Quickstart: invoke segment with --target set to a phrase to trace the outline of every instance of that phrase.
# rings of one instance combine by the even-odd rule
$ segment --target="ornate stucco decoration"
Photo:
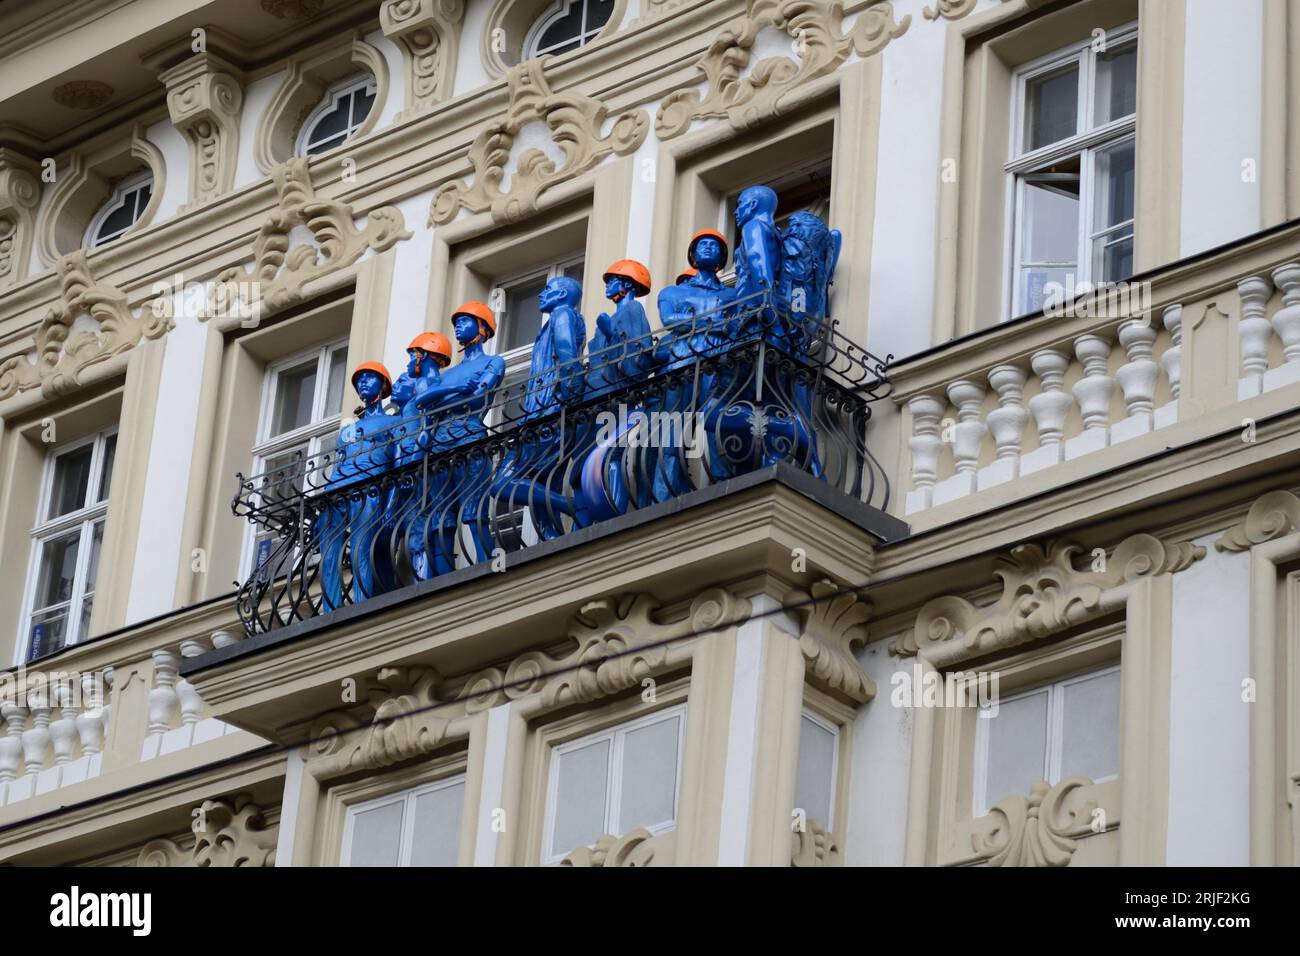
[[[919,612],[913,631],[890,646],[892,652],[905,656],[921,655],[939,668],[975,656],[1024,644],[1120,609],[1125,599],[1118,586],[1154,575],[1181,571],[1205,555],[1205,548],[1186,542],[1168,544],[1149,534],[1137,534],[1122,541],[1106,559],[1101,570],[1092,571],[1093,563],[1085,558],[1083,571],[1075,568],[1074,556],[1085,551],[1079,544],[1053,541],[1045,552],[1037,544],[1021,544],[996,562],[996,577],[1002,581],[1003,593],[995,604],[979,608],[960,596],[943,596],[927,602]]]
[[[190,148],[189,201],[183,209],[196,207],[228,191],[233,185],[238,151],[239,119],[243,93],[239,83],[232,74],[233,68],[221,58],[209,53],[200,53],[161,73],[160,78],[167,88],[167,100],[171,121],[187,140]]]
[[[472,185],[457,180],[444,184],[434,195],[430,212],[430,225],[450,222],[462,207],[476,213],[490,210],[495,223],[513,223],[535,212],[542,193],[587,171],[611,154],[624,155],[638,149],[648,133],[649,123],[646,113],[636,108],[616,116],[608,135],[600,135],[609,113],[603,102],[575,91],[552,92],[544,68],[553,57],[545,56],[525,61],[507,72],[511,102],[505,115],[482,130],[469,149]],[[554,143],[565,156],[560,167],[540,149],[532,148],[521,151],[507,191],[502,187],[515,138],[526,125],[544,123]]]
[[[125,294],[112,285],[99,282],[92,276],[84,254],[75,252],[59,260],[56,266],[60,281],[60,299],[49,311],[36,330],[34,362],[26,355],[12,356],[0,364],[0,401],[25,390],[39,387],[46,398],[67,394],[79,384],[79,375],[85,368],[133,348],[144,338],[156,339],[173,327],[170,320],[160,318],[149,308],[141,309],[138,318],[133,314]],[[84,315],[99,325],[97,331],[83,330],[73,331],[74,322]]]
[[[111,85],[97,80],[81,80],[68,82],[55,87],[50,96],[56,104],[68,108],[83,111],[97,109],[107,103],[112,97],[115,91]]]
[[[350,204],[316,197],[310,176],[310,165],[303,156],[276,167],[272,174],[280,202],[263,223],[253,246],[254,260],[251,278],[241,266],[228,269],[218,277],[221,283],[242,283],[253,279],[263,312],[278,310],[303,300],[305,283],[355,263],[369,250],[381,253],[409,236],[401,210],[389,205],[371,211],[363,230],[355,227],[356,214]],[[290,232],[298,225],[306,225],[316,241],[290,247]]]
[[[841,589],[830,580],[823,580],[812,584],[811,593],[793,592],[788,599],[803,624],[799,644],[809,678],[814,682],[859,704],[868,703],[876,694],[875,683],[858,662],[852,651],[852,645],[866,641],[865,625],[873,606],[851,591]]]
[[[360,719],[351,711],[343,710],[330,713],[318,720],[311,730],[313,774],[324,778],[359,770],[371,770],[390,766],[427,754],[447,742],[452,721],[439,709],[440,698],[436,695],[443,678],[431,667],[382,668],[367,690],[372,715],[368,721]]]
[[[837,838],[818,821],[809,821],[803,830],[794,830],[793,835],[790,866],[795,867],[840,867],[843,863]]]
[[[993,807],[986,818],[990,826],[971,835],[973,850],[991,866],[1046,866],[1061,867],[1068,866],[1078,845],[1077,837],[1090,831],[1096,800],[1070,800],[1071,794],[1092,786],[1092,782],[1082,777],[1071,777],[1052,787],[1041,781],[1033,784],[1028,798],[1020,796],[1006,798]]]
[[[268,826],[264,812],[247,794],[240,794],[231,799],[206,800],[192,811],[195,842],[192,848],[187,849],[171,839],[156,839],[142,847],[136,866],[163,867],[270,867],[274,865],[279,826]]]
[[[976,0],[939,0],[932,6],[926,6],[923,10],[923,15],[926,20],[932,21],[941,17],[950,20],[955,20],[963,18],[973,10],[976,4]],[[1034,5],[1031,0],[1030,6]]]
[[[834,72],[854,52],[863,57],[874,55],[909,28],[910,15],[896,23],[891,3],[881,2],[862,11],[846,34],[843,27],[844,9],[840,0],[749,0],[746,16],[721,30],[697,65],[706,88],[702,95],[695,83],[664,98],[655,119],[656,135],[662,140],[682,135],[696,119],[727,119],[736,130],[746,130],[782,114],[785,94],[811,81]],[[760,34],[771,27],[791,37],[793,57],[772,56],[751,64],[752,50]]]
[[[488,668],[471,677],[460,692],[469,713],[476,713],[501,703],[537,694],[545,708],[589,702],[638,686],[643,679],[674,665],[681,659],[671,644],[680,640],[745,620],[750,614],[750,603],[716,587],[697,596],[685,620],[660,625],[653,619],[659,603],[645,593],[603,598],[584,604],[568,626],[573,648],[560,653],[530,652],[519,656],[504,669]]]
[[[35,227],[35,214],[40,198],[40,188],[35,174],[36,168],[30,161],[8,148],[0,148],[0,290],[26,277]]]
[[[570,867],[645,867],[651,865],[655,851],[652,834],[643,828],[634,830],[622,836],[602,835],[592,847],[582,847],[573,851],[562,860],[560,865]]]
[[[1264,494],[1253,503],[1246,516],[1214,543],[1217,551],[1224,552],[1237,552],[1248,551],[1253,546],[1300,531],[1300,498],[1288,491],[1280,490]]]
[[[406,69],[406,89],[405,106],[398,118],[404,120],[427,111],[437,103],[450,97],[455,74],[459,29],[464,13],[464,0],[385,0],[380,11],[380,23],[384,34],[395,42],[402,51]]]

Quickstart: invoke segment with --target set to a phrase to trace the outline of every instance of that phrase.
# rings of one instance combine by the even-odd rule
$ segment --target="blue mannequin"
[[[574,404],[582,399],[587,385],[581,358],[586,339],[585,321],[577,308],[583,291],[579,282],[571,277],[559,276],[550,280],[538,295],[539,306],[546,319],[535,340],[531,357],[530,376],[522,403],[522,441],[506,453],[490,492],[499,510],[508,511],[527,505],[542,539],[548,541],[562,534],[561,514],[572,514],[581,525],[587,520],[585,513],[579,513],[563,491],[564,471],[556,467],[563,441],[572,450],[582,447],[585,436],[563,436],[536,430],[529,423],[559,411],[562,404]]]
[[[482,451],[458,456],[455,451],[488,435],[483,418],[505,374],[505,359],[485,353],[483,343],[495,335],[495,319],[489,307],[480,302],[466,302],[453,314],[456,338],[463,348],[461,362],[442,374],[435,385],[415,400],[423,410],[441,409],[434,435],[434,450],[453,455],[451,481],[442,497],[432,500],[430,511],[424,518],[426,526],[438,529],[434,554],[436,574],[454,570],[455,559],[454,544],[457,517],[471,528],[479,561],[489,560],[492,548],[485,504],[492,471],[491,461]]]
[[[357,602],[386,590],[375,547],[383,520],[383,497],[376,479],[392,467],[394,450],[391,433],[393,418],[384,411],[382,402],[391,392],[389,373],[380,364],[368,361],[354,371],[352,384],[362,402],[355,420],[341,426],[336,445],[337,462],[326,486],[331,501],[320,514],[317,536],[320,543],[322,588],[322,610],[329,611],[344,605],[343,562],[346,548],[352,568],[352,602]]]
[[[754,186],[741,191],[734,216],[741,232],[741,250],[736,262],[737,292],[741,298],[774,288],[780,270],[781,236],[773,218],[779,201],[777,195],[770,187]]]
[[[424,332],[414,338],[407,349],[408,363],[407,370],[394,386],[393,399],[401,408],[396,466],[402,468],[422,461],[430,448],[432,436],[430,425],[425,419],[423,399],[439,382],[441,371],[450,362],[451,348],[445,337],[438,333]],[[436,500],[450,482],[449,473],[437,470],[427,475],[410,466],[399,476],[390,496],[385,524],[390,537],[393,555],[399,553],[398,542],[404,539],[409,562],[409,574],[399,574],[403,579],[426,580],[433,575],[433,563],[427,552],[422,515],[426,512],[428,502]]]
[[[624,259],[614,263],[604,275],[606,296],[616,305],[613,317],[603,311],[596,319],[597,331],[590,343],[589,354],[591,369],[588,382],[593,390],[613,387],[645,377],[653,368],[651,329],[643,307],[637,298],[650,292],[650,278],[648,270],[639,262]]]

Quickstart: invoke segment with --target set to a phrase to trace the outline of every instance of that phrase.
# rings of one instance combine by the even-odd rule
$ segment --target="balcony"
[[[387,417],[378,436],[364,447],[297,459],[289,466],[249,478],[239,476],[233,511],[251,522],[268,544],[238,594],[239,615],[250,638],[416,589],[422,592],[515,564],[743,487],[777,472],[815,495],[834,495],[837,507],[856,511],[886,539],[906,530],[885,514],[890,492],[884,470],[866,447],[872,405],[890,393],[883,362],[837,333],[833,321],[809,322],[793,314],[767,292],[675,328],[587,355],[587,360],[414,418]]]
[[[910,421],[902,450],[903,515],[918,530],[998,508],[1145,461],[1152,461],[1151,479],[1164,469],[1189,468],[1219,453],[1195,451],[1221,441],[1229,451],[1271,441],[1270,421],[1293,410],[1300,394],[1300,224],[1288,223],[1231,245],[1179,261],[1114,288],[1099,290],[1059,310],[1007,323],[951,342],[891,368],[892,398]]]

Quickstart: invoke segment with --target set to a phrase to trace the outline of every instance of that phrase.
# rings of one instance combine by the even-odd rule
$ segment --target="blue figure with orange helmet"
[[[390,541],[390,553],[398,555],[404,542],[407,563],[396,575],[408,584],[410,579],[425,580],[432,576],[433,564],[427,552],[423,521],[418,517],[426,512],[428,502],[439,495],[440,487],[449,483],[450,475],[436,470],[430,477],[421,474],[412,467],[425,458],[432,444],[433,428],[426,419],[420,400],[438,384],[442,371],[451,361],[451,346],[445,336],[436,332],[421,332],[407,346],[408,368],[394,386],[393,401],[401,407],[401,419],[394,429],[398,436],[396,465],[406,470],[398,477],[389,499],[385,528]]]
[[[644,309],[638,298],[649,294],[651,287],[650,271],[637,260],[621,259],[612,264],[603,275],[607,297],[616,305],[613,317],[603,311],[596,319],[597,330],[588,348],[590,367],[589,382],[592,389],[607,388],[644,377],[653,367],[651,329]]]
[[[444,494],[430,502],[430,512],[425,518],[425,526],[437,530],[434,552],[435,573],[444,573],[454,568],[454,544],[457,516],[472,529],[479,560],[487,560],[491,552],[486,502],[491,476],[491,461],[482,448],[461,454],[456,451],[486,436],[487,430],[483,418],[506,372],[503,358],[487,354],[482,344],[496,335],[496,316],[484,302],[472,301],[460,305],[451,316],[457,340],[463,348],[460,362],[441,374],[435,385],[415,399],[425,412],[437,410],[433,446],[437,454],[451,453],[451,480]]]
[[[359,364],[350,380],[363,404],[356,410],[356,418],[341,425],[336,445],[335,464],[325,490],[329,500],[320,513],[315,531],[321,557],[322,597],[323,610],[330,611],[345,604],[343,564],[345,553],[349,556],[352,573],[352,601],[361,601],[385,589],[376,545],[384,513],[384,496],[380,490],[379,478],[392,466],[394,451],[390,430],[394,419],[383,410],[383,400],[391,394],[392,380],[385,366],[374,361]]]

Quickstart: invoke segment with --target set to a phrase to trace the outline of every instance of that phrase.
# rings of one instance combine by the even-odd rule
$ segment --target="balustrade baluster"
[[[933,491],[937,477],[937,465],[942,443],[939,432],[940,418],[945,408],[941,401],[931,396],[921,395],[909,399],[908,406],[912,416],[912,436],[908,441],[912,459],[912,478],[916,489],[908,493],[906,509],[909,514],[930,507],[933,502]]]
[[[1026,371],[1014,365],[999,365],[989,371],[988,379],[998,396],[999,406],[987,415],[987,426],[994,439],[997,461],[979,472],[979,488],[985,488],[1013,479],[1018,476],[1024,430],[1031,414],[1023,405],[1023,391],[1027,378]]]
[[[27,776],[34,776],[44,768],[48,753],[50,741],[50,732],[49,728],[51,713],[48,698],[42,690],[29,694],[31,725],[22,734],[22,745],[25,767]]]
[[[27,709],[15,703],[7,702],[0,706],[0,714],[6,722],[6,735],[0,738],[0,783],[8,783],[19,778],[23,765],[23,748],[22,737],[27,725],[28,713]]]
[[[50,730],[55,766],[62,766],[69,763],[73,758],[77,743],[77,730],[76,721],[78,711],[74,704],[75,697],[74,689],[65,682],[58,685],[57,692],[59,707],[59,718],[51,723]]]
[[[1114,444],[1150,431],[1153,427],[1155,389],[1160,367],[1151,357],[1158,332],[1145,317],[1124,320],[1118,328],[1118,339],[1129,361],[1115,371],[1115,378],[1121,388],[1128,418],[1115,424],[1110,429],[1110,442]]]
[[[1241,366],[1242,378],[1238,386],[1238,398],[1247,398],[1260,394],[1263,389],[1263,376],[1268,366],[1268,351],[1273,328],[1265,316],[1267,303],[1272,291],[1271,283],[1260,277],[1250,277],[1240,281],[1237,286],[1241,302],[1241,314],[1239,320],[1239,332],[1241,347]]]
[[[1265,373],[1265,390],[1300,381],[1300,262],[1289,262],[1272,271],[1273,284],[1282,292],[1283,306],[1274,315],[1270,323],[1282,343],[1285,360],[1283,365]]]
[[[1066,442],[1066,458],[1071,459],[1106,447],[1109,442],[1110,402],[1116,383],[1109,372],[1108,363],[1112,343],[1104,336],[1090,333],[1080,336],[1075,342],[1075,353],[1084,368],[1084,376],[1073,385],[1072,392],[1079,405],[1084,425],[1084,432]]]
[[[1074,400],[1064,389],[1064,377],[1070,361],[1062,349],[1049,349],[1038,350],[1031,357],[1030,364],[1040,383],[1041,391],[1027,402],[1028,407],[1035,420],[1038,433],[1039,447],[1021,458],[1020,473],[1026,475],[1059,463],[1064,459],[1064,423]]]
[[[83,712],[76,718],[76,727],[83,755],[93,756],[102,752],[104,739],[106,730],[103,711],[104,699],[100,676],[92,672],[82,673]]]

